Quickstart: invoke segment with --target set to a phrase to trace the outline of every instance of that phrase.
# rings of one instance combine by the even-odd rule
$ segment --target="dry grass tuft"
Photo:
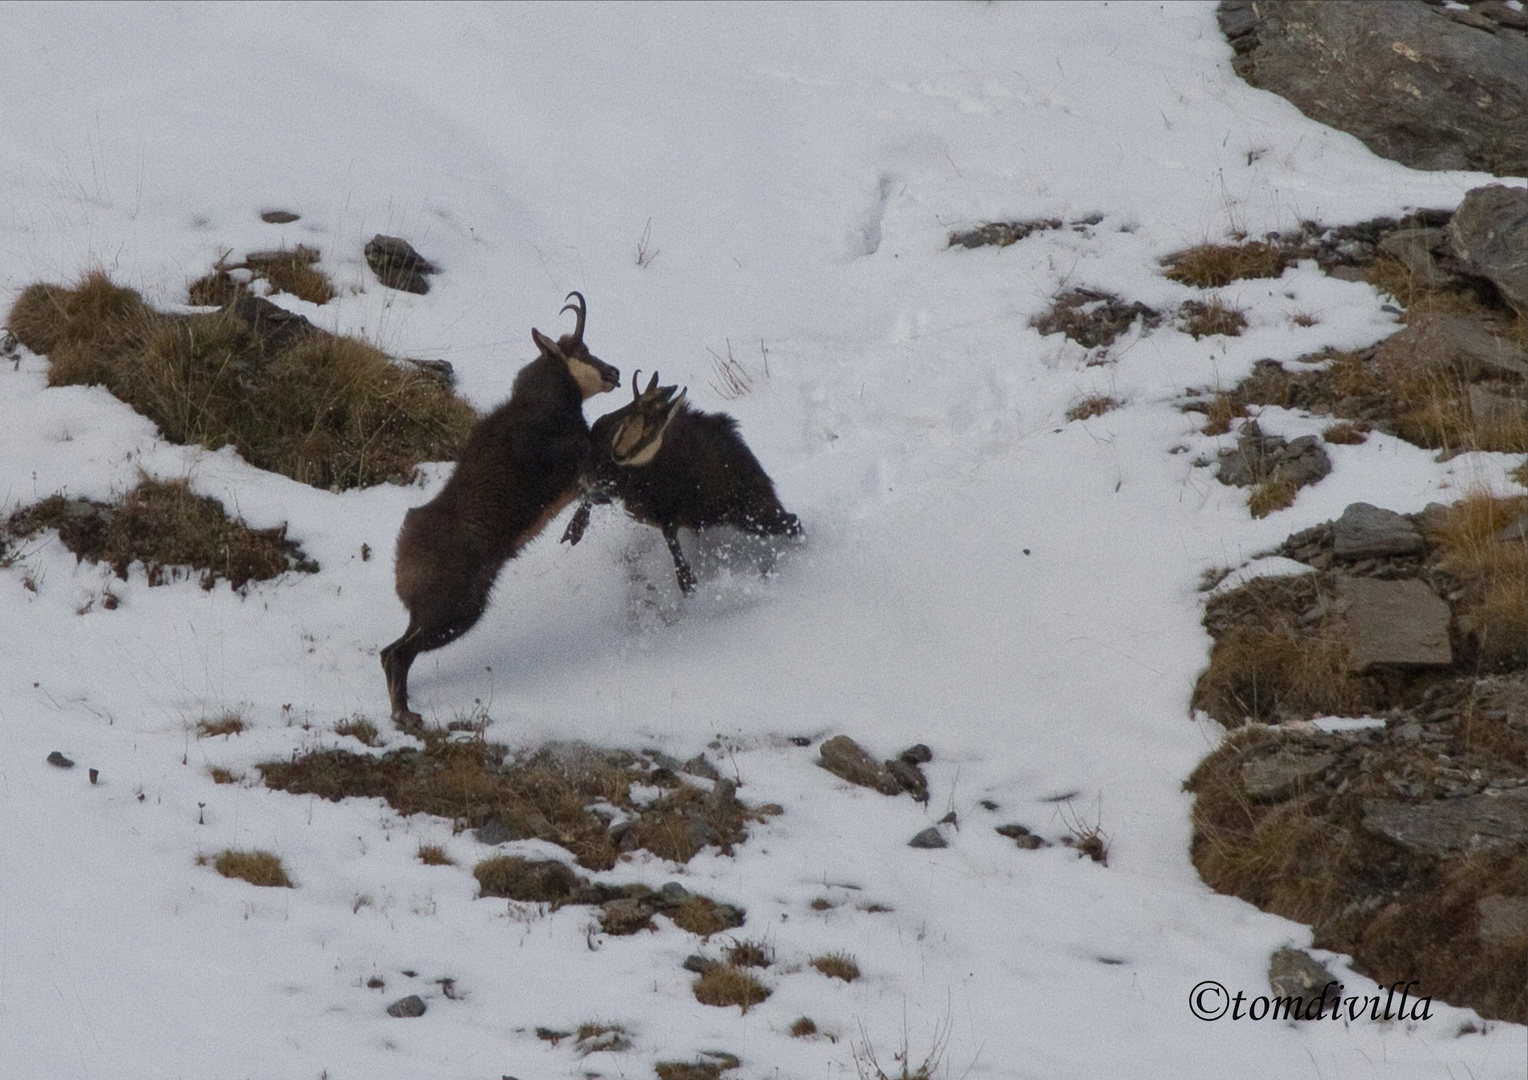
[[[1336,445],[1360,445],[1367,441],[1367,425],[1344,421],[1329,426],[1323,430],[1322,437],[1326,443]]]
[[[212,718],[200,720],[196,726],[198,737],[207,737],[220,736],[227,737],[242,733],[248,726],[240,713],[229,711]]]
[[[296,248],[250,254],[243,263],[228,263],[225,255],[210,272],[188,285],[188,300],[193,305],[227,307],[249,291],[246,283],[233,277],[230,270],[247,270],[251,279],[266,279],[271,293],[286,293],[305,301],[319,305],[327,303],[338,295],[329,277],[317,267],[321,252],[300,244]]]
[[[216,784],[231,784],[240,782],[241,777],[225,767],[217,766],[209,766],[208,773]]]
[[[1258,241],[1235,245],[1202,244],[1170,255],[1163,260],[1166,276],[1174,281],[1201,288],[1221,288],[1239,279],[1276,278],[1297,258],[1289,249]]]
[[[1248,497],[1249,511],[1254,518],[1261,518],[1292,505],[1298,492],[1298,486],[1294,481],[1281,477],[1273,477],[1257,483],[1251,490]]]
[[[739,923],[736,909],[726,905],[720,905],[706,897],[692,895],[686,898],[674,909],[668,913],[672,921],[680,928],[704,938],[735,928]]]
[[[772,963],[771,951],[759,941],[736,941],[725,950],[726,962],[735,967],[769,967]]]
[[[1054,298],[1050,310],[1032,320],[1031,325],[1043,335],[1059,333],[1089,349],[1109,346],[1139,319],[1147,330],[1156,326],[1161,322],[1161,315],[1140,302],[1126,304],[1119,297],[1104,291],[1079,288],[1059,294]]]
[[[1524,487],[1528,487],[1528,459],[1526,459],[1519,466],[1509,471],[1508,476],[1519,485]]]
[[[455,864],[441,845],[427,844],[420,844],[416,855],[421,863],[432,866],[451,866]]]
[[[720,1066],[711,1062],[657,1062],[653,1067],[659,1080],[719,1080],[723,1071]]]
[[[588,1022],[580,1025],[575,1035],[575,1044],[581,1055],[585,1056],[597,1052],[618,1052],[629,1050],[634,1045],[629,1032],[621,1025],[596,1022]]]
[[[1521,538],[1507,539],[1501,534],[1528,510],[1528,497],[1503,498],[1480,492],[1458,501],[1441,514],[1423,518],[1427,541],[1439,549],[1441,566],[1457,578],[1460,596],[1454,605],[1459,629],[1472,644],[1479,664],[1486,669],[1513,669],[1528,664],[1528,547]]]
[[[480,885],[480,897],[496,896],[524,902],[542,902],[560,905],[569,901],[585,881],[562,863],[555,860],[530,860],[516,856],[495,856],[478,862],[473,872]]]
[[[353,737],[368,747],[377,747],[382,745],[379,730],[370,720],[357,712],[349,718],[336,724],[334,730],[336,735]]]
[[[802,1016],[793,1022],[788,1030],[791,1036],[797,1038],[809,1037],[818,1033],[818,1025],[808,1017]]]
[[[738,1005],[745,1014],[751,1006],[764,1002],[773,991],[746,970],[723,964],[716,964],[707,969],[693,984],[695,998],[703,1004],[720,1007]]]
[[[279,858],[271,853],[263,851],[239,851],[228,848],[214,857],[197,856],[197,865],[211,864],[218,873],[225,877],[240,879],[257,886],[293,888],[294,884],[285,871]]]
[[[1120,406],[1121,402],[1109,395],[1093,395],[1083,399],[1068,409],[1065,415],[1069,421],[1075,421],[1089,419],[1103,414]]]
[[[835,952],[812,958],[808,964],[827,977],[837,978],[850,983],[860,977],[861,972],[853,956],[844,952]]]
[[[1246,407],[1232,396],[1224,392],[1217,392],[1209,401],[1205,407],[1206,422],[1202,432],[1207,435],[1220,435],[1228,433],[1231,429],[1232,419],[1247,417],[1248,413]]]
[[[55,495],[13,514],[3,529],[12,536],[30,536],[49,528],[58,529],[60,540],[80,559],[110,564],[119,578],[126,579],[131,564],[142,563],[152,586],[179,579],[185,566],[200,572],[201,586],[210,589],[219,577],[226,578],[235,589],[243,589],[250,580],[269,580],[288,570],[317,572],[318,564],[306,558],[296,544],[285,540],[285,526],[258,531],[228,517],[219,501],[191,493],[187,480],[159,481],[144,478],[117,503],[107,504]]]
[[[1318,609],[1323,597],[1313,577],[1263,578],[1209,599],[1205,620],[1215,638],[1209,664],[1196,683],[1191,705],[1233,729],[1247,720],[1270,721],[1287,711],[1304,715],[1349,715],[1370,697],[1363,681],[1348,674],[1346,647],[1338,630],[1318,625],[1303,627],[1299,621],[1306,612]]]
[[[1226,306],[1220,298],[1212,297],[1208,301],[1188,300],[1180,308],[1178,314],[1180,329],[1197,340],[1207,336],[1219,335],[1226,336],[1238,336],[1248,323],[1242,311]]]
[[[25,346],[50,357],[50,385],[100,384],[155,422],[168,441],[217,449],[232,444],[249,463],[319,487],[344,488],[412,479],[419,462],[451,459],[477,420],[476,412],[424,371],[402,367],[365,342],[321,332],[304,321],[271,317],[272,304],[247,322],[232,309],[205,315],[176,316],[154,313],[135,292],[115,286],[98,271],[72,289],[36,284],[23,292],[9,313],[10,325]]]

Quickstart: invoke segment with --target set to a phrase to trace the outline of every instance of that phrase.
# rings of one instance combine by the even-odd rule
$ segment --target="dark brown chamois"
[[[577,474],[588,445],[589,431],[581,406],[585,399],[620,385],[619,370],[592,355],[583,342],[586,309],[582,294],[572,292],[563,311],[576,311],[576,329],[553,342],[533,328],[532,336],[540,354],[516,375],[510,398],[477,424],[461,452],[454,472],[435,499],[406,513],[396,546],[395,587],[411,618],[403,635],[380,651],[395,723],[418,726],[422,719],[409,709],[407,676],[417,654],[439,648],[465,633],[480,619],[499,570],[578,494]]]
[[[678,583],[685,594],[695,589],[696,577],[680,549],[677,530],[726,525],[760,536],[801,535],[799,519],[785,510],[777,498],[772,481],[742,439],[734,417],[690,409],[678,387],[659,387],[656,373],[641,393],[633,379],[633,402],[598,419],[591,428],[589,448],[578,477],[586,493],[562,539],[576,545],[588,523],[591,504],[619,499],[633,519],[660,528],[674,561]]]

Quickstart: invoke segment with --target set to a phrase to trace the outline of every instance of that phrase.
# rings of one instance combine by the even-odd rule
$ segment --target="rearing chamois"
[[[417,654],[439,648],[467,632],[482,615],[498,572],[577,495],[577,473],[588,446],[589,430],[581,408],[584,399],[620,386],[619,370],[592,355],[583,342],[586,309],[583,295],[573,291],[563,311],[574,310],[578,319],[574,330],[554,342],[532,328],[539,355],[516,375],[510,398],[477,424],[461,452],[454,472],[435,499],[406,513],[396,546],[395,589],[411,615],[405,634],[380,651],[394,721],[402,726],[421,724],[421,717],[409,709],[407,677]]]
[[[801,535],[799,519],[782,508],[767,474],[741,438],[734,417],[692,410],[676,386],[659,387],[657,373],[641,393],[633,378],[633,402],[598,419],[591,428],[589,447],[578,476],[586,494],[561,539],[577,545],[588,523],[591,504],[619,499],[631,517],[660,529],[672,556],[680,589],[688,595],[694,588],[697,580],[677,541],[680,526],[694,530],[724,524],[761,536]]]

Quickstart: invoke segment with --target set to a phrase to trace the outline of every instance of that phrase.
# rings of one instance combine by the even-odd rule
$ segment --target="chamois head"
[[[542,354],[557,358],[564,363],[586,399],[598,393],[608,392],[620,385],[619,370],[591,354],[583,341],[586,312],[585,300],[580,292],[569,292],[567,299],[576,299],[576,303],[567,303],[561,311],[573,310],[576,315],[576,325],[572,333],[561,336],[555,343],[536,329],[532,329],[533,340]]]
[[[687,392],[675,386],[658,387],[659,375],[655,372],[645,390],[639,392],[636,373],[633,377],[633,401],[624,408],[597,422],[596,427],[608,419],[612,421],[607,430],[609,460],[620,467],[641,467],[650,463],[661,448],[665,431],[684,406]],[[592,451],[602,453],[607,444],[591,432]]]

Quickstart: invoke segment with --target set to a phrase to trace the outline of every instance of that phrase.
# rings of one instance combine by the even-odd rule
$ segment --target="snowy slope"
[[[1513,1077],[1528,1067],[1522,1028],[1458,1037],[1472,1013],[1439,1005],[1419,1024],[1203,1023],[1188,1012],[1189,989],[1206,978],[1257,995],[1274,947],[1309,944],[1309,930],[1209,892],[1189,865],[1186,776],[1219,735],[1186,711],[1207,647],[1195,583],[1364,498],[1406,513],[1471,486],[1507,487],[1505,455],[1433,456],[1383,436],[1333,451],[1334,473],[1262,522],[1193,460],[1219,445],[1173,404],[1186,388],[1230,385],[1259,360],[1369,344],[1396,329],[1375,291],[1304,267],[1223,290],[1251,322],[1243,337],[1194,340],[1167,325],[1115,345],[1107,364],[1029,324],[1063,287],[1092,286],[1168,311],[1194,292],[1159,275],[1161,256],[1204,239],[1454,205],[1483,176],[1410,172],[1236,79],[1209,4],[888,6],[4,6],[7,69],[0,118],[0,303],[34,280],[67,281],[96,265],[165,306],[225,251],[313,244],[344,295],[323,308],[280,298],[327,329],[364,334],[396,354],[447,358],[479,407],[495,404],[572,288],[589,297],[588,343],[606,361],[686,384],[700,407],[731,411],[809,536],[766,581],[702,543],[702,590],[682,601],[658,535],[606,511],[577,549],[554,543],[561,521],[502,575],[495,605],[469,637],[415,664],[414,704],[440,724],[487,706],[490,737],[520,748],[566,739],[716,759],[747,801],[785,807],[730,858],[705,852],[683,868],[643,856],[606,877],[685,885],[749,910],[743,933],[774,946],[773,998],[747,1013],[698,1005],[680,963],[699,943],[682,931],[590,938],[588,908],[548,912],[476,897],[470,866],[491,851],[438,819],[401,819],[377,801],[326,802],[208,778],[341,739],[330,728],[358,711],[389,727],[377,651],[406,621],[391,582],[392,537],[421,487],[329,494],[157,436],[152,425],[99,389],[45,389],[46,360],[28,354],[0,375],[0,504],[5,512],[57,491],[103,499],[148,474],[189,480],[260,527],[284,522],[324,570],[250,588],[112,583],[120,608],[75,613],[112,579],[47,539],[0,575],[0,1077],[648,1077],[652,1062],[727,1050],[745,1077],[852,1077],[867,1042],[887,1069],[905,1038],[916,1065],[947,1029],[941,1076]],[[851,787],[815,767],[815,740],[842,732],[884,757],[920,740],[934,749],[929,807]],[[427,298],[377,286],[359,252],[375,232],[405,236],[443,268]],[[991,826],[1017,820],[1054,839],[1078,816],[1112,838],[1107,869],[1064,848],[1020,852]],[[227,846],[277,851],[299,887],[258,890],[193,862]],[[1033,235],[1007,249],[947,249],[949,229],[985,220],[1100,221]],[[623,1024],[635,1046],[582,1059],[532,1033],[597,1020]],[[730,402],[715,392],[712,357],[731,349],[754,389]],[[865,977],[844,985],[800,965],[834,949],[854,953]],[[943,851],[908,849],[907,839],[954,809],[962,826]],[[252,724],[236,739],[196,739],[194,723],[234,707]],[[1320,421],[1269,409],[1263,429],[1290,436],[1319,432]],[[1099,392],[1126,404],[1090,421],[1066,422],[1069,406]],[[415,1021],[386,1017],[385,1003],[417,991],[431,1008]],[[45,764],[53,749],[101,772],[100,784]],[[459,867],[422,867],[418,843],[443,843]],[[788,1037],[802,1014],[835,1039]],[[288,226],[260,222],[273,207],[302,213]]]

